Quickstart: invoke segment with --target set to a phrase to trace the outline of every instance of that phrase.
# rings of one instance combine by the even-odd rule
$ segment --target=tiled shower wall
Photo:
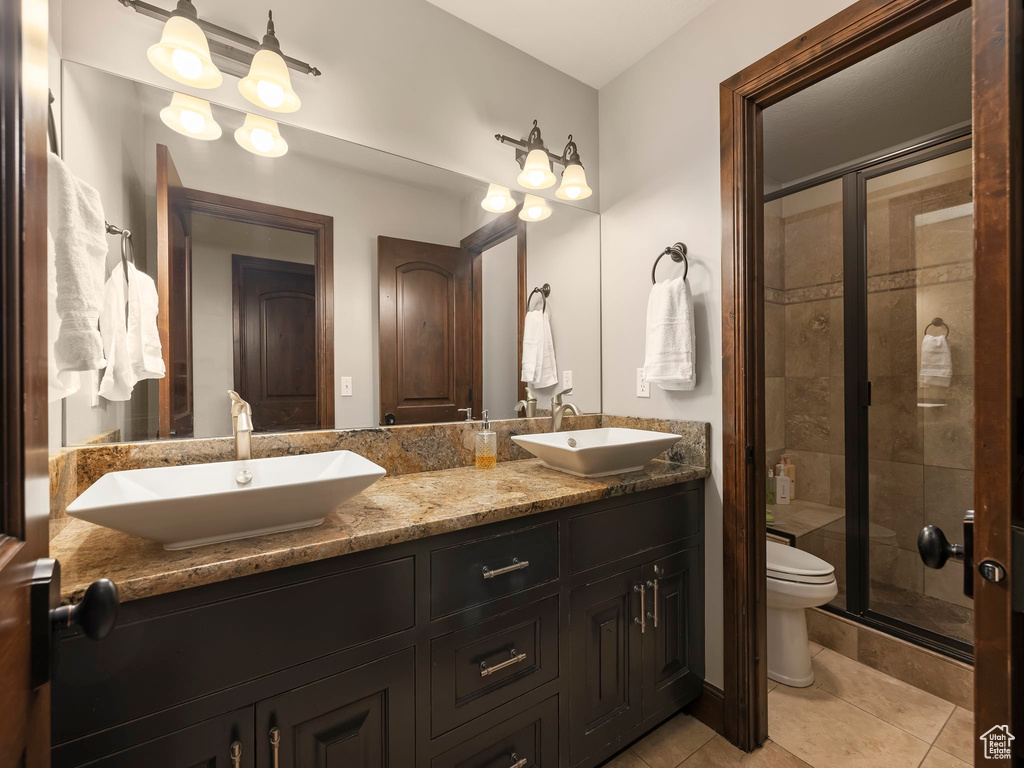
[[[871,513],[871,579],[963,605],[961,565],[953,563],[938,571],[923,568],[915,546],[919,530],[931,522],[958,540],[963,513],[973,505],[973,261],[971,216],[945,218],[936,212],[971,203],[971,166],[951,159],[926,177],[911,172],[868,188],[868,357],[873,401],[869,413],[869,501]],[[843,264],[841,186],[838,181],[765,205],[766,445],[772,466],[787,451],[798,468],[798,498],[842,509],[845,505],[844,421]],[[951,388],[922,387],[917,384],[920,346],[926,325],[937,315],[949,325],[954,374]],[[845,556],[844,519],[840,519],[816,536],[818,553],[835,565],[842,585]]]

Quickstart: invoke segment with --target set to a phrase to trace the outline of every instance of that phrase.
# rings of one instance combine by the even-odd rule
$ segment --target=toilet
[[[806,626],[805,609],[823,605],[833,599],[838,592],[833,566],[810,553],[772,541],[767,541],[767,627],[768,677],[780,683],[794,687],[809,687],[814,680]]]

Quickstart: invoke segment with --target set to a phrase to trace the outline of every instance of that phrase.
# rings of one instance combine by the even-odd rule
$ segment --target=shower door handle
[[[917,543],[920,556],[924,564],[929,568],[940,569],[951,559],[964,564],[963,592],[966,597],[973,598],[973,538],[974,510],[969,510],[965,516],[963,524],[964,544],[951,544],[941,529],[933,525],[925,526],[920,532]]]

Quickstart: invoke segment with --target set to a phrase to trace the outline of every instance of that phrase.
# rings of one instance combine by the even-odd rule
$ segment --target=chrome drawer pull
[[[279,728],[273,726],[269,732],[270,743],[272,752],[272,768],[279,768],[279,748],[281,741],[281,734]]]
[[[230,746],[230,756],[232,768],[241,768],[241,741],[235,741]]]
[[[517,558],[513,558],[511,565],[496,569],[491,569],[486,566],[482,567],[482,575],[484,579],[490,579],[508,573],[524,569],[529,566],[529,561],[525,560],[521,561]]]
[[[517,652],[515,648],[510,649],[510,659],[493,666],[488,665],[486,661],[480,662],[480,677],[486,677],[513,665],[520,663],[526,659],[526,654]]]
[[[511,755],[512,763],[508,768],[524,768],[528,762],[528,758],[517,758],[517,754],[513,752]]]

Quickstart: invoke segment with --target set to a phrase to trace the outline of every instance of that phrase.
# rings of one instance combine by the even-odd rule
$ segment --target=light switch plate
[[[637,379],[636,396],[642,398],[650,398],[650,383],[644,379],[644,368],[637,368]]]
[[[573,388],[573,374],[572,370],[563,370],[563,389]]]
[[[341,377],[341,396],[346,397],[352,397],[352,377]]]

